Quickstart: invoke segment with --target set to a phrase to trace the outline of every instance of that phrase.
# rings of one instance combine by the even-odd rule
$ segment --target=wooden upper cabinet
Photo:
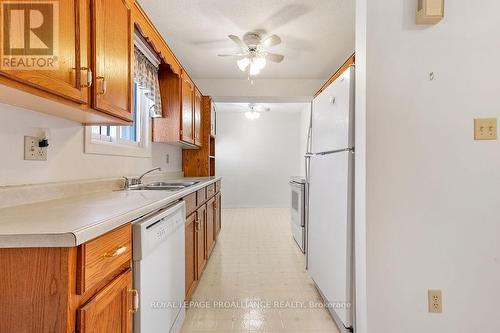
[[[195,145],[199,146],[200,148],[202,145],[202,96],[200,92],[197,88],[195,88],[194,93],[194,137]]]
[[[1,9],[9,22],[15,22],[16,17],[24,22],[31,17],[32,13],[41,13],[43,22],[39,29],[31,33],[30,38],[15,38],[15,31],[11,28],[10,40],[6,41],[7,33],[1,43],[6,43],[10,42],[12,58],[5,57],[6,49],[2,53],[2,62],[9,61],[9,65],[0,67],[0,74],[6,77],[24,84],[30,87],[42,90],[77,103],[86,104],[88,100],[87,75],[89,66],[88,62],[89,14],[89,0],[76,1],[72,0],[60,0],[56,2],[43,4],[35,1],[15,4],[5,0],[0,0]],[[24,56],[29,67],[20,66],[20,59]],[[54,19],[50,19],[52,14]]]
[[[78,333],[128,333],[132,332],[132,272],[129,270],[116,278],[115,280],[103,289],[78,310]]]
[[[194,144],[194,128],[193,123],[194,119],[193,114],[194,116],[194,105],[193,101],[194,95],[194,86],[188,76],[183,73],[182,78],[182,86],[181,90],[182,94],[182,100],[181,107],[182,105],[181,116],[181,140],[190,144]]]
[[[93,0],[92,12],[93,32],[93,62],[95,70],[95,78],[92,91],[94,109],[113,115],[126,120],[132,120],[132,67],[133,45],[133,27],[131,15],[131,8],[127,0]]]

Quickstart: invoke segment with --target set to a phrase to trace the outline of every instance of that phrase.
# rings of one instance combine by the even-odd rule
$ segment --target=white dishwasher
[[[185,296],[185,203],[181,202],[157,212],[153,213],[134,223],[133,228],[133,238],[134,244],[133,253],[134,287],[139,292],[140,306],[134,317],[134,333],[175,333],[180,332],[185,316],[184,300]]]

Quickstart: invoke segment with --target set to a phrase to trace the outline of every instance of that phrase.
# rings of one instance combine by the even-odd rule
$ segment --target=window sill
[[[85,132],[85,143],[84,152],[87,154],[108,155],[128,157],[147,158],[151,158],[152,156],[151,146],[148,144],[144,147],[137,146],[130,144],[121,144],[93,139],[90,127],[88,127]]]

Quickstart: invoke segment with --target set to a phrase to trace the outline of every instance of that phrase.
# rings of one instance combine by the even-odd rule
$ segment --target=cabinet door
[[[194,94],[194,137],[195,143],[196,145],[201,147],[202,145],[202,97],[200,92],[195,87]]]
[[[121,0],[93,0],[92,20],[93,24],[93,62],[95,69],[95,81],[92,92],[93,107],[97,110],[131,121],[132,117],[132,70],[133,32],[130,7],[127,1]]]
[[[215,212],[215,224],[216,232],[215,237],[217,238],[218,235],[221,229],[221,195],[222,194],[218,193],[215,198],[214,208]]]
[[[215,234],[216,236],[215,229],[215,198],[213,198],[208,201],[206,205],[207,205],[207,232],[206,230],[207,236],[207,257],[209,257],[212,251],[215,244]]]
[[[206,252],[206,205],[202,205],[197,211],[196,227],[197,237],[196,235],[197,243],[196,247],[197,257],[197,278],[199,279],[201,276],[206,263],[206,257],[207,259]]]
[[[186,220],[185,229],[185,287],[186,299],[190,297],[194,288],[197,277],[196,270],[196,245],[197,241],[196,224],[195,222],[196,218],[196,213],[189,216]]]
[[[132,296],[132,274],[130,270],[119,276],[97,294],[78,310],[78,333],[131,333],[132,324],[131,300]]]
[[[211,134],[212,136],[216,136],[216,129],[217,131],[216,124],[216,108],[215,103],[211,103]]]
[[[11,22],[12,26],[6,24],[10,33],[5,35],[2,41],[2,63],[7,65],[0,68],[0,74],[27,85],[82,104],[86,104],[88,100],[87,76],[88,60],[88,44],[89,32],[88,25],[89,19],[88,0],[77,1],[71,0],[61,0],[50,3],[44,3],[29,1],[14,3],[4,0],[0,0],[1,9],[3,13],[5,22]],[[15,31],[23,29],[28,30],[20,22],[32,24],[31,20],[42,20],[39,28],[31,30],[29,36],[27,30],[23,35]],[[10,44],[10,48],[4,48],[4,44]],[[19,20],[19,25],[13,25]]]
[[[193,85],[187,76],[183,75],[182,80],[182,99],[181,122],[181,140],[188,143],[194,144],[194,140],[193,107],[194,89]]]

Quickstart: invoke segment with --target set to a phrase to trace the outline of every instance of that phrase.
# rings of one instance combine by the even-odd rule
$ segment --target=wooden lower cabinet
[[[187,217],[185,225],[185,290],[186,300],[190,297],[196,285],[197,278],[196,251],[197,240],[196,221],[196,212]]]
[[[132,332],[132,321],[133,313],[131,312],[132,286],[132,272],[129,270],[119,276],[103,289],[94,296],[94,297],[78,310],[78,333],[128,333]]]
[[[221,193],[219,192],[215,197],[214,209],[215,213],[215,237],[216,239],[219,233],[220,233],[221,227]]]
[[[17,333],[128,333],[132,331],[133,300],[137,295],[132,289],[132,271],[131,252],[122,248],[125,243],[128,248],[132,242],[130,225],[125,225],[77,247],[45,248],[0,248],[0,332]],[[78,291],[76,286],[85,282],[85,287]],[[100,258],[106,261],[105,266],[99,266]],[[93,272],[96,266],[100,274],[86,274]]]
[[[191,207],[193,200],[189,197],[196,193],[197,198],[196,203],[196,211],[190,215],[194,208],[189,210],[185,226],[185,266],[186,299],[189,299],[193,293],[201,276],[209,258],[215,247],[218,236],[221,229],[221,192],[214,193],[214,191],[208,189],[220,189],[220,180],[216,186],[210,185],[197,191],[183,198],[186,203],[191,202]]]
[[[207,257],[210,257],[210,255],[215,245],[216,232],[215,225],[215,198],[213,197],[209,200],[208,200],[206,205],[207,207],[207,214],[206,212],[207,217],[206,221],[207,225],[206,232],[207,235],[206,248]]]
[[[197,255],[197,278],[200,278],[204,268],[206,264],[207,255],[206,254],[206,205],[203,205],[197,210],[196,215],[197,215],[196,222],[196,231],[197,237],[196,235],[197,243],[196,249]]]

